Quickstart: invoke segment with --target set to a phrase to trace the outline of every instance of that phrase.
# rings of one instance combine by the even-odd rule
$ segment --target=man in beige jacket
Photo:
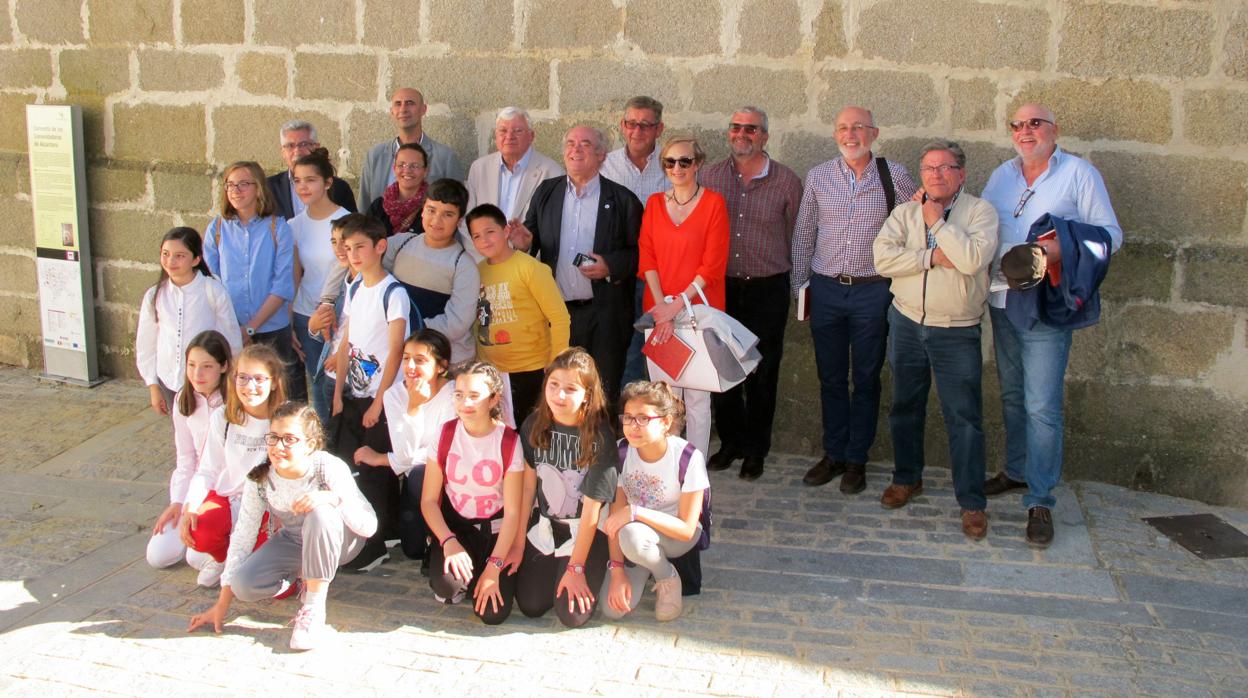
[[[989,203],[961,191],[965,180],[965,154],[955,142],[936,141],[923,147],[919,170],[922,187],[912,200],[895,208],[873,243],[874,264],[881,275],[890,278],[894,299],[889,311],[889,358],[893,379],[892,405],[889,417],[895,465],[891,483],[880,500],[885,508],[899,508],[922,492],[926,404],[933,374],[948,436],[955,494],[961,508],[963,532],[973,540],[983,539],[987,530],[983,485],[985,457],[982,411],[980,325],[989,288],[989,268],[996,252],[998,217]]]

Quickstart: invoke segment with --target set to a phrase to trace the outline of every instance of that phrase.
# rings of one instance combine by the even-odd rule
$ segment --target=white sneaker
[[[466,596],[466,589],[462,589],[454,594],[452,598],[449,601],[445,598],[435,593],[434,596],[435,600],[439,603],[447,605],[456,605],[462,602]]]
[[[217,587],[224,569],[224,564],[211,560],[200,569],[197,578],[197,584],[202,587],[209,588]]]
[[[314,649],[322,643],[329,629],[325,622],[325,614],[323,609],[319,609],[309,604],[301,606],[292,622],[293,629],[289,645],[291,649],[301,651]]]
[[[674,620],[680,616],[682,611],[682,584],[678,574],[673,573],[669,578],[655,581],[653,588],[656,594],[656,620],[663,622]]]

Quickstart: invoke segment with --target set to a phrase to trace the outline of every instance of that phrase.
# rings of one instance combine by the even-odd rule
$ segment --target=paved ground
[[[706,588],[676,623],[654,623],[650,601],[631,620],[564,631],[553,618],[532,620],[517,615],[499,628],[483,627],[466,608],[436,605],[414,562],[404,561],[334,581],[329,603],[330,621],[341,631],[333,648],[297,655],[285,649],[294,601],[239,605],[224,637],[184,634],[189,615],[209,606],[216,592],[197,589],[187,567],[153,572],[142,561],[148,527],[164,504],[171,448],[167,424],[145,410],[145,392],[136,383],[112,382],[91,391],[40,383],[31,373],[0,367],[0,694],[39,695],[93,691],[129,694],[338,693],[443,695],[461,693],[556,696],[566,694],[860,695],[864,694],[1248,696],[1248,559],[1203,562],[1152,531],[1139,517],[1212,510],[1247,531],[1248,513],[1082,481],[1061,489],[1056,545],[1040,553],[1022,543],[1024,517],[1017,495],[991,503],[989,539],[975,545],[961,536],[947,472],[929,472],[925,495],[907,509],[886,513],[876,502],[887,472],[874,468],[867,493],[848,499],[831,487],[812,491],[799,483],[809,459],[777,456],[760,482],[747,486],[730,473],[715,473],[716,543],[706,556]]]

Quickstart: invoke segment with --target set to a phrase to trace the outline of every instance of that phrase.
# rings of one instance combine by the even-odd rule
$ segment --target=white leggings
[[[211,555],[193,550],[188,550],[182,543],[177,526],[170,526],[160,533],[152,536],[149,540],[146,551],[146,558],[149,565],[155,568],[165,568],[175,565],[184,558],[189,566],[197,570],[202,570],[207,563],[212,561]]]
[[[643,522],[632,522],[622,527],[617,534],[620,548],[625,558],[635,564],[624,568],[631,587],[630,612],[640,603],[646,581],[653,575],[655,580],[666,579],[678,573],[669,560],[683,555],[691,550],[701,537],[700,525],[689,541],[681,541],[662,534]],[[607,603],[600,603],[604,616],[612,620],[621,618],[624,614],[615,610]],[[611,578],[608,574],[599,596],[604,599],[609,595]]]

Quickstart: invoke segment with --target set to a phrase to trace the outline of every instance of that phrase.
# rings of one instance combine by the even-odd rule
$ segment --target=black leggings
[[[373,508],[378,520],[378,531],[369,539],[356,559],[367,562],[377,558],[386,552],[385,541],[397,536],[395,532],[399,505],[399,479],[390,466],[355,465],[353,457],[357,448],[366,445],[379,453],[389,453],[391,447],[387,423],[383,409],[377,422],[372,428],[365,428],[362,422],[364,414],[373,402],[372,398],[343,397],[343,410],[336,417],[332,429],[335,454],[350,465],[358,488]]]
[[[472,560],[472,579],[466,583],[458,579],[445,569],[445,554],[441,545],[432,545],[430,559],[430,586],[436,595],[448,601],[462,592],[469,603],[473,601],[472,596],[482,572],[497,542],[498,536],[491,532],[492,522],[502,518],[501,510],[493,519],[472,520],[464,518],[455,511],[444,496],[441,507],[445,522]],[[502,624],[510,614],[516,587],[516,575],[503,571],[499,577],[499,592],[502,598],[502,605],[495,611],[492,604],[486,604],[484,613],[476,613],[486,625]]]
[[[597,596],[603,585],[609,553],[607,537],[600,531],[596,531],[585,564],[585,574],[588,587],[595,596],[595,601],[586,612],[582,613],[577,603],[575,611],[568,611],[568,600],[566,591],[556,598],[555,592],[565,572],[570,558],[542,554],[527,540],[522,564],[516,576],[516,603],[525,616],[536,618],[542,616],[554,606],[559,619],[565,627],[576,628],[587,623],[601,599]]]

